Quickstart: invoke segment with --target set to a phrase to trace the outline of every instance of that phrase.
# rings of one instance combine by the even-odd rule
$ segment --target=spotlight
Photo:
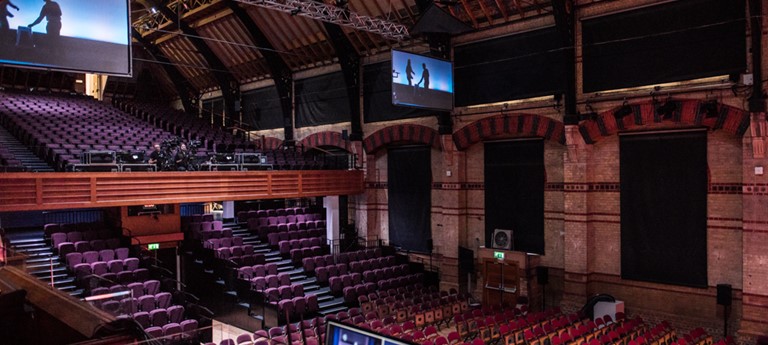
[[[661,115],[663,119],[672,119],[674,115],[674,112],[677,110],[678,106],[677,102],[671,100],[667,100],[664,104],[656,109],[657,113]]]
[[[340,8],[345,9],[348,7],[348,0],[336,0],[335,2],[335,6]]]
[[[624,104],[618,109],[614,112],[614,116],[616,119],[620,119],[626,116],[631,114],[634,110],[633,109],[630,105],[626,104]]]
[[[154,7],[153,6],[150,10],[152,14],[156,14],[157,12],[156,8]]]
[[[598,115],[593,108],[588,102],[585,107],[585,113],[581,114],[580,112],[580,121],[592,120],[596,120],[598,117]]]
[[[290,15],[293,16],[295,16],[303,11],[302,7],[298,7],[290,11]]]
[[[700,114],[702,111],[705,115],[705,118],[714,118],[719,117],[720,113],[719,115],[718,102],[715,100],[714,100],[703,103],[700,108]]]

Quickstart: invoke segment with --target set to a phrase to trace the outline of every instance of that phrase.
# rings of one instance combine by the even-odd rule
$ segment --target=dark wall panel
[[[252,90],[242,93],[241,106],[243,114],[243,121],[251,125],[255,130],[278,129],[284,127],[283,115],[278,92],[275,86]]]
[[[295,81],[296,107],[296,117],[295,124],[297,128],[327,124],[331,124],[350,121],[350,110],[349,98],[347,93],[345,80],[342,71],[309,78]]]
[[[455,106],[463,106],[496,102],[554,94],[562,91],[564,83],[565,67],[560,48],[561,39],[554,27],[459,46],[455,48],[454,58],[455,86]]]
[[[745,1],[699,0],[687,0],[668,3],[586,20],[582,22],[584,92],[589,92],[662,83],[743,72],[746,68]]]
[[[387,150],[388,174],[388,197],[389,231],[390,244],[401,247],[406,250],[422,252],[428,252],[428,242],[431,238],[431,186],[432,182],[431,169],[431,147],[408,147],[406,148],[395,148]]]
[[[513,229],[514,250],[544,254],[545,243],[544,238],[544,193],[545,179],[544,156],[544,142],[540,139],[515,141],[486,143],[484,147],[485,203],[485,230],[486,246],[491,247],[492,234],[495,229]]]
[[[707,131],[697,131],[684,133],[636,135],[624,135],[620,137],[621,221],[621,274],[623,279],[637,280],[679,285],[707,287]]]

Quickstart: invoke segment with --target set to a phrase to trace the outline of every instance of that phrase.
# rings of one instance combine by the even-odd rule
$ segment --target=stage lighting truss
[[[409,38],[408,28],[404,25],[377,18],[357,14],[349,10],[347,6],[337,6],[309,0],[234,0],[243,4],[279,11],[295,16],[302,16],[350,28],[380,35],[388,39],[400,41]],[[163,12],[154,8],[134,21],[132,26],[142,35],[155,31],[175,21],[173,18],[168,18]],[[219,0],[176,0],[168,3],[167,7],[180,18],[186,13],[200,7],[206,6]]]
[[[143,15],[133,21],[132,26],[142,35],[154,31],[167,25],[175,21],[175,20],[166,16],[162,11],[152,8]],[[220,0],[174,0],[169,2],[166,6],[181,19],[184,15],[194,9],[209,5]]]
[[[354,29],[368,32],[380,35],[386,38],[399,41],[404,40],[409,38],[408,28],[404,25],[388,21],[383,19],[360,15],[345,8],[327,4],[321,2],[308,0],[234,0],[236,1],[245,4],[283,12],[288,14],[302,16]]]

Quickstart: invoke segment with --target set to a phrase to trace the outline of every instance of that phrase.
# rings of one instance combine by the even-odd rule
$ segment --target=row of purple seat
[[[316,267],[313,271],[318,283],[325,284],[329,284],[329,278],[332,277],[340,276],[349,274],[347,265],[342,263],[336,264],[331,263],[330,265]],[[359,275],[361,280],[363,276],[359,273],[355,273]]]
[[[167,308],[157,308],[150,311],[139,311],[128,315],[132,315],[133,319],[143,326],[145,329],[152,326],[161,327],[169,323],[181,323],[184,319],[184,314],[185,310],[183,306],[177,305],[173,305]],[[116,302],[119,308],[120,303]]]
[[[317,295],[312,294],[307,296],[296,297],[289,299],[282,299],[274,304],[276,304],[279,315],[282,316],[288,315],[291,320],[299,319],[300,320],[304,318],[304,315],[313,314],[319,310],[318,300]]]
[[[263,290],[263,293],[268,301],[275,303],[283,299],[291,299],[295,297],[301,297],[305,296],[303,286],[302,284],[292,284],[290,285],[284,285],[277,287],[270,287]]]
[[[157,339],[165,340],[164,343],[171,344],[182,342],[185,343],[200,343],[197,341],[198,335],[198,320],[188,319],[178,323],[171,322],[162,326],[150,326],[145,328],[145,332],[151,337]],[[135,314],[134,317],[141,325],[142,321],[146,324],[142,315],[137,319]]]
[[[239,257],[245,255],[250,255],[254,254],[254,249],[253,245],[236,245],[227,247],[223,246],[215,249],[215,257],[222,259],[229,259],[233,257]]]
[[[99,250],[114,244],[115,239],[118,238],[110,231],[107,230],[103,231],[90,231],[82,232],[78,231],[64,232],[55,232],[50,235],[53,247],[58,247],[59,244],[65,242],[71,242],[73,243],[83,241],[89,242],[96,241],[93,245],[96,246],[102,246],[102,248],[94,250]],[[109,244],[104,242],[109,241]],[[119,244],[119,239],[117,243]]]
[[[86,263],[90,264],[99,261],[109,262],[116,259],[126,261],[126,260],[131,262],[130,264],[126,262],[125,265],[130,266],[134,265],[133,261],[135,260],[135,266],[138,267],[138,258],[129,258],[129,252],[128,248],[118,248],[118,250],[106,249],[99,251],[74,252],[66,254],[65,259],[69,269],[73,270],[77,264]]]
[[[249,225],[249,227],[256,228],[261,226],[276,225],[292,223],[297,223],[313,221],[319,220],[323,220],[321,214],[317,213],[301,213],[297,214],[290,214],[261,217],[254,217],[250,218],[246,221]]]
[[[290,286],[292,285],[289,273],[280,273],[276,275],[272,274],[264,276],[253,276],[250,280],[252,290],[260,292],[264,291],[269,288],[278,288],[282,286]]]
[[[242,237],[224,237],[222,238],[211,238],[203,241],[203,247],[207,249],[211,249],[216,250],[223,247],[243,246],[244,241]]]
[[[98,239],[106,239],[114,237],[114,231],[108,228],[108,226],[101,222],[82,222],[78,223],[49,223],[44,225],[44,236],[49,237],[54,233],[63,232],[61,233],[82,232],[83,239],[87,240]]]
[[[124,270],[117,273],[109,272],[103,273],[103,268],[91,267],[87,264],[80,264],[83,265],[75,271],[77,278],[87,286],[92,286],[99,285],[103,286],[124,285],[137,282],[143,282],[150,279],[150,275],[148,269],[144,268],[140,268],[133,270]],[[87,274],[88,269],[92,269],[93,273]]]
[[[301,239],[316,237],[319,238],[325,237],[326,233],[325,229],[310,229],[306,230],[297,230],[274,233],[271,233],[267,235],[269,245],[277,249],[280,241],[300,240]]]
[[[321,237],[311,237],[307,238],[297,239],[278,241],[278,248],[281,255],[284,256],[291,254],[291,251],[297,249],[321,247],[326,245]]]
[[[278,275],[278,265],[275,263],[267,263],[265,264],[257,264],[250,266],[243,266],[238,268],[238,279],[250,280],[254,277],[265,277],[268,275]]]
[[[171,307],[172,297],[169,292],[161,292],[155,295],[145,295],[137,298],[135,297],[128,297],[120,300],[120,304],[122,312],[128,314],[133,314],[140,311],[149,312],[158,309],[166,309]]]
[[[261,210],[257,210],[241,211],[237,212],[238,221],[243,222],[247,222],[248,219],[253,218],[260,218],[272,216],[291,215],[314,213],[310,207],[292,207],[288,208],[281,208]]]
[[[309,221],[297,223],[290,223],[275,225],[260,226],[254,229],[249,226],[249,231],[253,233],[254,232],[261,238],[268,238],[269,234],[295,231],[308,230],[320,230],[324,232],[326,229],[326,220],[316,220],[314,221]]]
[[[89,263],[80,263],[74,265],[73,270],[77,278],[81,279],[89,275],[94,274],[100,276],[107,273],[111,273],[118,274],[124,272],[124,271],[133,272],[139,269],[139,258],[128,258],[124,260],[112,260],[108,262],[102,261],[97,261]]]
[[[351,304],[358,302],[358,296],[366,296],[371,293],[381,289],[386,290],[393,287],[413,286],[418,287],[422,286],[423,274],[419,273],[416,273],[378,281],[377,283],[363,283],[352,286],[345,286],[342,290],[342,294],[346,303]],[[332,284],[332,293],[338,294],[337,290],[334,290]]]
[[[160,282],[157,280],[151,279],[141,282],[136,282],[125,285],[114,285],[108,288],[106,287],[97,287],[91,290],[90,295],[94,296],[111,293],[130,290],[133,297],[137,298],[146,295],[156,295],[160,293]]]

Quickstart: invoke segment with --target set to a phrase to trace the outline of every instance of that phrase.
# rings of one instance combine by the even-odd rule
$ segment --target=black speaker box
[[[730,306],[732,302],[732,286],[729,284],[717,284],[717,304],[725,306]]]
[[[428,250],[430,253],[433,252],[433,241],[432,239],[428,239],[427,245],[428,249]]]
[[[549,272],[548,267],[542,266],[537,266],[536,268],[537,280],[540,285],[544,285],[548,284],[549,274]]]

